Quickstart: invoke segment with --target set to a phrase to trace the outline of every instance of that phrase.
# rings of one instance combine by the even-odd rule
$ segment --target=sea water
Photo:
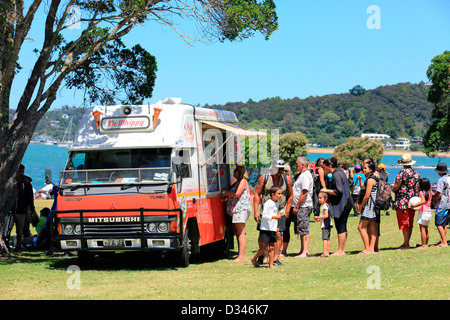
[[[61,170],[64,170],[68,156],[68,152],[66,147],[60,147],[56,145],[50,145],[30,144],[21,163],[25,166],[25,175],[26,175],[32,178],[33,187],[36,191],[45,186],[45,169],[52,169],[52,182],[57,182],[59,179]]]
[[[33,187],[38,190],[45,186],[45,169],[52,169],[52,178],[53,182],[59,181],[60,173],[65,167],[68,156],[68,152],[66,147],[60,147],[56,145],[48,145],[30,144],[26,152],[22,162],[25,166],[25,174],[33,179]],[[429,179],[431,183],[439,181],[439,175],[433,170],[438,162],[445,162],[450,168],[450,158],[438,158],[420,157],[412,156],[416,163],[414,167],[421,176]],[[401,156],[386,155],[380,161],[386,165],[386,170],[389,174],[389,182],[393,183],[397,175],[403,167],[397,165],[398,160],[400,160]],[[310,153],[307,157],[311,162],[315,162],[319,157],[328,158],[333,154],[325,153]]]
[[[419,174],[423,178],[428,178],[431,183],[438,181],[440,177],[434,170],[438,162],[446,163],[450,169],[450,158],[444,158],[434,157],[434,158],[423,156],[412,156],[412,160],[417,162],[412,166]],[[389,173],[388,180],[389,183],[394,183],[397,175],[404,167],[398,165],[398,160],[401,160],[401,156],[397,155],[385,155],[380,162],[381,163],[385,164],[386,168],[385,171]],[[311,153],[306,157],[311,161],[315,161],[321,157],[325,158],[330,158],[333,154],[325,153]]]

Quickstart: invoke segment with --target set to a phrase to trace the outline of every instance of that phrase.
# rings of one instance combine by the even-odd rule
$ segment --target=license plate
[[[114,248],[121,247],[125,247],[125,241],[120,239],[105,239],[103,242],[103,246],[106,247]]]

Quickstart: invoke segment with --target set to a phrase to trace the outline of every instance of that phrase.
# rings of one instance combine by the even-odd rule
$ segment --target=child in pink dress
[[[417,247],[417,249],[422,249],[428,247],[428,242],[429,238],[428,227],[430,223],[432,217],[431,210],[431,203],[433,196],[431,189],[431,185],[429,179],[423,177],[420,181],[420,189],[419,196],[421,201],[414,205],[409,205],[412,209],[420,207],[418,211],[419,213],[417,219],[417,223],[419,223],[421,235],[422,245]]]

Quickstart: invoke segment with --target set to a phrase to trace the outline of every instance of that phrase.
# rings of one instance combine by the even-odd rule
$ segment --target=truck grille
[[[138,223],[132,223],[110,224],[106,224],[86,223],[84,226],[84,236],[122,236],[137,235],[141,235],[141,223],[137,222]]]

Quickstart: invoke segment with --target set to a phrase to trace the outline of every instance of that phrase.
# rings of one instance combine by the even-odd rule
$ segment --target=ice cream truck
[[[65,169],[61,171],[60,186],[52,221],[54,242],[58,251],[77,251],[80,264],[90,263],[95,255],[106,252],[131,251],[163,252],[174,257],[178,266],[188,267],[191,253],[197,253],[204,248],[218,256],[226,257],[233,244],[232,227],[226,215],[222,190],[232,183],[234,166],[241,161],[240,136],[263,136],[264,133],[245,129],[238,126],[238,121],[234,112],[196,107],[182,103],[180,98],[167,98],[152,105],[137,105],[97,106],[86,110],[73,143],[68,147],[69,155]]]

